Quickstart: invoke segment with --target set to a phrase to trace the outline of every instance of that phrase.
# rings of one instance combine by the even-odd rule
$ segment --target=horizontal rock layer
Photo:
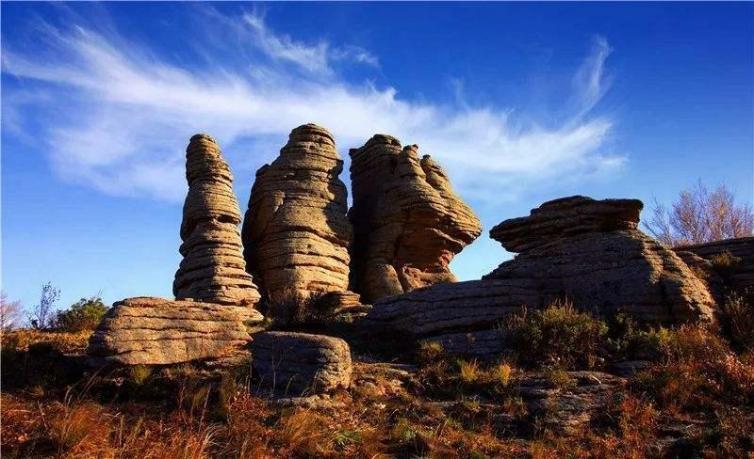
[[[263,332],[254,335],[252,345],[252,369],[261,386],[269,388],[275,393],[295,396],[328,391],[340,387],[349,387],[352,369],[350,349],[347,343],[341,339],[327,336],[290,332]]]
[[[365,324],[387,333],[400,333],[416,339],[437,339],[452,351],[477,355],[488,355],[500,350],[504,344],[493,332],[506,315],[519,311],[521,307],[542,308],[557,300],[571,300],[576,308],[604,317],[621,311],[641,321],[665,324],[685,322],[711,321],[714,301],[707,287],[675,253],[637,230],[629,228],[639,222],[621,217],[604,226],[594,225],[586,232],[553,232],[547,244],[526,244],[526,249],[512,260],[505,262],[481,280],[434,286],[377,301],[365,320]],[[624,226],[630,229],[615,229]]]
[[[546,244],[556,239],[587,233],[604,232],[620,230],[632,230],[638,227],[639,215],[643,207],[642,201],[634,199],[616,199],[596,200],[582,196],[573,196],[545,202],[539,207],[532,210],[529,216],[510,219],[499,224],[490,231],[490,237],[500,242],[507,251],[514,252],[522,252]]]
[[[240,222],[240,211],[232,187],[232,175],[221,154],[219,147],[210,136],[198,134],[191,138],[187,151],[186,173],[189,189],[183,208],[183,219],[180,232],[183,243],[179,250],[184,257],[175,276],[173,287],[174,295],[179,299],[190,299],[225,304],[255,304],[260,298],[251,276],[247,273],[238,226]]]
[[[291,132],[288,143],[281,149],[280,155],[274,162],[259,169],[252,190],[242,232],[248,269],[253,274],[270,301],[279,301],[297,295],[306,297],[314,293],[347,290],[349,281],[349,247],[353,238],[351,225],[347,218],[347,189],[339,177],[343,163],[338,154],[331,133],[318,126],[310,124],[298,127]]]
[[[419,159],[416,145],[402,148],[398,140],[390,136],[377,134],[362,147],[350,150],[353,205],[348,214],[354,228],[354,241],[351,271],[352,284],[365,302],[435,284],[456,281],[448,266],[454,256],[479,235],[481,230],[480,222],[469,207],[453,192],[446,174],[428,155]]]
[[[90,339],[88,354],[100,361],[129,365],[159,365],[172,364],[196,360],[220,358],[245,345],[251,339],[246,327],[261,323],[263,318],[260,313],[249,307],[233,306],[187,301],[172,301],[160,298],[146,297],[135,297],[116,302],[104,318]]]

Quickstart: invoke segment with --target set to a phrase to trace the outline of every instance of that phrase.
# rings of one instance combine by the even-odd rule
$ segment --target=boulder
[[[238,225],[241,219],[238,204],[232,188],[232,175],[216,142],[209,135],[197,134],[192,137],[187,148],[186,175],[189,189],[184,205],[180,235],[183,242],[179,250],[183,258],[176,273],[173,288],[175,298],[236,305],[254,305],[259,299],[259,293],[251,277],[246,271]]]
[[[572,197],[545,203],[528,217],[509,220],[495,227],[491,235],[509,248],[515,247],[524,251],[511,260],[505,262],[481,280],[435,286],[383,299],[376,303],[364,321],[365,326],[416,339],[430,339],[439,341],[450,350],[480,356],[493,354],[504,347],[504,336],[493,332],[506,316],[522,307],[543,308],[560,298],[572,301],[575,307],[604,317],[622,311],[641,321],[662,324],[711,321],[714,302],[707,287],[676,254],[637,230],[639,202],[635,200],[617,200],[597,201],[582,197]],[[584,220],[579,220],[578,208],[584,209]],[[569,220],[570,226],[560,222],[560,218]],[[527,229],[527,221],[533,226]]]
[[[338,387],[349,387],[352,367],[350,348],[344,340],[328,336],[291,332],[263,332],[254,335],[251,346],[253,372],[261,387],[269,388],[273,393],[295,396],[329,391]]]
[[[251,338],[246,328],[261,324],[263,317],[259,312],[247,306],[235,306],[189,301],[175,301],[151,297],[137,297],[115,302],[91,337],[87,351],[95,363],[114,363],[126,365],[164,365],[206,359],[215,359],[227,356],[246,345]]]
[[[281,149],[280,154],[272,163],[259,169],[252,189],[242,231],[247,266],[270,301],[284,301],[294,297],[304,298],[324,292],[347,291],[349,282],[349,247],[353,238],[351,225],[347,217],[347,189],[339,177],[343,164],[336,150],[332,135],[325,129],[312,123],[297,127],[290,133],[288,143]]]
[[[402,147],[398,140],[390,136],[377,134],[362,147],[350,150],[353,205],[348,214],[354,229],[351,271],[352,284],[365,302],[369,303],[381,298],[440,283],[454,282],[456,278],[448,268],[453,257],[481,233],[481,224],[471,209],[455,194],[445,173],[428,155],[419,158],[417,145]]]

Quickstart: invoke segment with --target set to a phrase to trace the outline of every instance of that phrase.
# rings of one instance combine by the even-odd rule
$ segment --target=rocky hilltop
[[[116,360],[125,364],[165,362],[221,357],[226,351],[228,338],[211,330],[226,329],[236,347],[246,344],[236,335],[245,323],[258,329],[263,317],[255,310],[251,317],[218,308],[252,308],[261,297],[266,304],[289,303],[303,319],[317,313],[321,324],[347,317],[361,333],[383,340],[399,335],[440,342],[449,353],[495,356],[504,351],[506,343],[496,328],[500,321],[524,307],[537,310],[557,301],[570,301],[579,309],[606,318],[621,312],[640,322],[653,324],[706,323],[713,321],[714,301],[707,284],[672,250],[666,248],[638,230],[642,202],[631,199],[596,200],[578,195],[546,202],[526,216],[503,221],[490,231],[490,236],[516,255],[479,280],[458,283],[448,267],[452,258],[481,233],[480,222],[469,207],[454,193],[446,173],[428,156],[419,157],[417,145],[403,147],[395,137],[378,134],[350,153],[353,206],[347,209],[347,189],[339,177],[343,167],[332,135],[324,128],[310,123],[292,130],[277,159],[257,170],[240,239],[237,229],[241,216],[232,188],[232,176],[216,142],[206,134],[193,136],[187,149],[186,173],[189,186],[181,229],[183,260],[176,274],[174,289],[177,300],[190,299],[197,303],[150,299],[130,299],[117,304],[113,315],[100,326],[90,349],[95,356],[130,355]],[[316,376],[317,351],[302,360],[285,349],[331,346],[338,352],[322,351],[328,358],[346,353],[348,344],[295,333],[265,338],[256,347],[266,360],[255,363],[260,373],[269,373],[271,362],[307,369],[303,381],[317,381],[320,387],[329,386]],[[703,257],[720,251],[698,246],[678,253],[703,265]],[[350,370],[350,363],[341,368],[331,361],[340,385]],[[270,307],[273,330],[285,325]],[[749,254],[747,240],[729,246]],[[140,317],[131,328],[127,317]],[[348,307],[350,314],[337,315]],[[260,286],[261,296],[250,274]]]

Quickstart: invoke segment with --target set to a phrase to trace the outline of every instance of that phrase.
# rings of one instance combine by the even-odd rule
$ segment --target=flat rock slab
[[[347,343],[341,339],[327,336],[292,332],[262,332],[254,335],[252,345],[252,368],[260,386],[269,389],[274,393],[292,396],[325,392],[340,387],[347,388],[350,384],[352,365],[350,349]]]
[[[87,351],[94,363],[113,363],[127,365],[167,365],[197,360],[216,359],[230,355],[251,341],[246,327],[261,323],[263,319],[262,314],[248,306],[233,306],[190,301],[176,301],[151,297],[135,297],[116,302],[104,318],[90,339]]]

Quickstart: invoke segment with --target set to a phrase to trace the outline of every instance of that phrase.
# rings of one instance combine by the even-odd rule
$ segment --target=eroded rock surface
[[[701,244],[678,247],[673,249],[676,253],[690,264],[695,264],[699,269],[707,270],[713,275],[721,276],[725,285],[741,294],[754,294],[754,237],[742,237]],[[725,265],[716,267],[711,265],[711,261]],[[693,259],[693,256],[699,257],[708,263],[705,263],[697,259]],[[720,291],[720,297],[724,296],[726,292]]]
[[[116,302],[107,314],[90,339],[88,353],[96,361],[129,365],[164,365],[199,360],[225,357],[246,344],[251,339],[247,328],[262,322],[263,318],[259,312],[247,306],[236,306],[188,301],[175,301],[151,297],[135,297]]]
[[[238,225],[241,221],[238,203],[232,188],[233,177],[217,143],[208,135],[198,134],[192,137],[187,148],[186,174],[189,190],[184,205],[180,234],[183,242],[179,250],[184,257],[175,276],[173,291],[177,299],[192,299],[214,303],[254,305],[259,299],[259,293],[251,277],[246,271]]]
[[[706,286],[677,255],[636,229],[641,202],[633,200],[596,201],[582,197],[572,197],[549,202],[534,210],[531,217],[518,218],[504,222],[491,231],[492,237],[500,240],[506,248],[524,250],[512,260],[505,262],[481,280],[434,286],[378,301],[366,318],[365,325],[415,338],[432,338],[460,353],[483,355],[493,354],[504,346],[503,337],[491,332],[508,315],[521,307],[542,308],[558,299],[570,299],[577,308],[605,316],[621,310],[639,320],[655,323],[674,323],[712,320],[713,300]],[[604,220],[600,220],[600,209],[604,210]]]
[[[347,343],[342,339],[328,336],[291,332],[262,332],[254,335],[251,346],[252,354],[252,369],[261,387],[269,388],[272,392],[292,396],[324,392],[340,387],[347,388],[350,384],[352,365],[350,349]]]
[[[448,266],[453,257],[481,233],[481,224],[471,209],[453,192],[446,174],[428,155],[419,158],[417,145],[402,147],[398,140],[390,136],[377,134],[361,148],[351,150],[351,175],[354,203],[348,214],[354,228],[354,244],[352,252],[352,280],[355,289],[366,303],[385,297],[440,283],[452,282],[456,280]]]
[[[258,170],[252,190],[242,232],[247,266],[270,301],[282,301],[297,295],[305,298],[315,293],[347,291],[349,282],[349,247],[353,237],[350,223],[347,218],[347,189],[339,177],[343,162],[337,153],[332,135],[325,129],[312,123],[295,128],[290,134],[288,143],[282,148],[278,159]]]
[[[611,200],[597,201],[580,195],[548,202],[533,210],[530,217],[505,221],[491,230],[491,237],[501,242],[504,247],[522,247],[521,240],[526,240],[521,253],[512,260],[503,263],[484,279],[531,280],[545,303],[555,296],[567,297],[579,308],[601,315],[622,311],[640,320],[659,323],[674,323],[712,319],[713,300],[705,284],[699,280],[676,254],[637,229],[642,203],[637,200]],[[564,228],[559,231],[550,228]]]

